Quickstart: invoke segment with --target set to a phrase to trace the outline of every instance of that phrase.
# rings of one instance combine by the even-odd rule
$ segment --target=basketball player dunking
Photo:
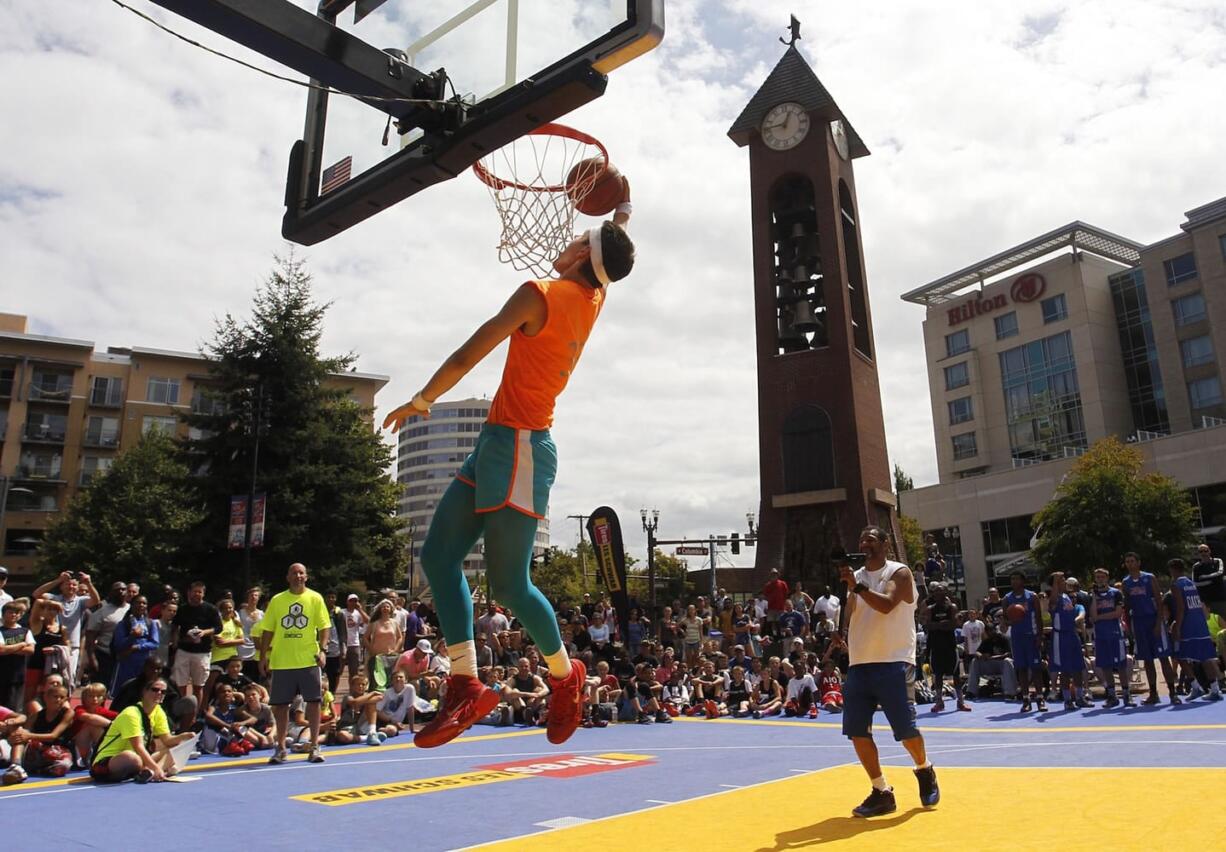
[[[914,697],[914,664],[916,653],[915,612],[916,606],[915,585],[911,571],[905,564],[886,560],[887,534],[878,526],[867,526],[860,534],[859,547],[866,557],[865,566],[853,572],[846,564],[840,570],[848,591],[847,640],[850,663],[843,689],[844,713],[842,727],[844,735],[851,739],[859,760],[871,780],[873,791],[852,813],[859,817],[872,817],[896,811],[895,794],[882,775],[878,751],[871,732],[872,717],[878,705],[883,710],[896,740],[901,742],[914,761],[921,802],[926,807],[935,806],[941,799],[935,772],[926,755],[925,743],[916,725]]]
[[[430,584],[452,665],[443,703],[436,717],[414,736],[417,747],[433,747],[449,742],[495,708],[500,697],[478,681],[471,592],[462,569],[463,560],[483,534],[491,596],[514,611],[538,646],[550,669],[551,695],[546,735],[556,745],[568,739],[580,723],[586,675],[584,664],[568,658],[551,605],[530,580],[530,565],[538,522],[544,517],[556,470],[556,451],[550,436],[555,400],[565,387],[603,305],[608,284],[630,274],[635,248],[624,230],[631,213],[628,184],[613,219],[577,238],[554,260],[557,280],[530,281],[520,286],[499,311],[450,356],[412,400],[389,414],[384,423],[397,431],[410,416],[428,417],[431,404],[454,386],[493,349],[509,337],[510,344],[502,379],[475,448],[439,501],[421,553],[421,564]]]

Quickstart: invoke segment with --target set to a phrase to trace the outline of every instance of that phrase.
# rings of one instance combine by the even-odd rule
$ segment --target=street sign
[[[704,556],[708,555],[708,548],[704,546],[679,546],[675,548],[675,555],[691,555]]]

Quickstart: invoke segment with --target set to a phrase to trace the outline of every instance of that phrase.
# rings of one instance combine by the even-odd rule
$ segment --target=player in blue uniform
[[[1095,568],[1091,608],[1089,614],[1094,630],[1095,666],[1106,688],[1106,707],[1110,708],[1120,705],[1115,690],[1115,676],[1119,678],[1124,707],[1133,707],[1130,691],[1130,676],[1127,662],[1125,640],[1121,621],[1125,605],[1123,592],[1109,585],[1109,572],[1104,568]]]
[[[1183,660],[1202,663],[1210,684],[1209,700],[1222,701],[1219,681],[1221,673],[1218,664],[1215,645],[1209,633],[1206,610],[1201,601],[1195,582],[1186,575],[1186,566],[1182,559],[1176,558],[1168,562],[1167,567],[1172,579],[1172,596],[1174,608],[1172,633],[1176,643],[1176,654]],[[1194,681],[1190,700],[1204,695],[1203,689]]]
[[[1151,573],[1142,571],[1139,556],[1134,552],[1128,552],[1124,558],[1124,566],[1128,574],[1123,579],[1124,593],[1133,640],[1134,658],[1143,662],[1148,682],[1149,695],[1143,704],[1152,705],[1159,703],[1155,659],[1160,660],[1172,705],[1182,703],[1177,694],[1175,673],[1170,660],[1171,652],[1169,639],[1161,614],[1162,604],[1155,576]]]
[[[1033,679],[1037,697],[1038,711],[1047,712],[1046,702],[1038,688],[1038,677],[1041,671],[1040,635],[1039,627],[1042,623],[1038,597],[1035,593],[1025,588],[1025,575],[1020,571],[1015,571],[1010,575],[1011,591],[1004,596],[1003,607],[1007,614],[1011,605],[1018,604],[1025,608],[1026,614],[1020,622],[1009,622],[1009,636],[1011,647],[1011,654],[1022,700],[1021,712],[1031,712],[1031,684]]]
[[[1048,597],[1048,610],[1051,616],[1053,632],[1051,654],[1049,660],[1051,671],[1059,676],[1059,688],[1064,698],[1065,710],[1094,706],[1082,693],[1082,685],[1085,663],[1079,630],[1079,622],[1084,624],[1085,610],[1068,595],[1064,572],[1054,572],[1050,579],[1050,589]]]

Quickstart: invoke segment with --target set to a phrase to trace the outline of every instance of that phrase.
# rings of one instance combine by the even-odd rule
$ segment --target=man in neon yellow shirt
[[[306,714],[310,730],[309,762],[320,763],[324,760],[317,743],[320,723],[322,694],[321,671],[325,663],[324,652],[331,626],[328,610],[321,595],[307,588],[307,569],[302,563],[294,563],[289,569],[287,577],[289,589],[278,594],[271,600],[260,623],[259,649],[261,673],[266,676],[271,671],[270,701],[276,725],[276,747],[269,764],[282,764],[287,758],[285,739],[289,718],[289,706],[296,695],[301,695],[306,705]]]

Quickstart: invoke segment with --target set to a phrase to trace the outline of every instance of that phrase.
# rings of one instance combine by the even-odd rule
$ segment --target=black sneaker
[[[672,723],[672,719],[666,711],[660,711],[655,715],[655,720],[657,723],[670,724]]]
[[[1029,698],[1022,701],[1020,709],[1020,713],[1027,713],[1031,712],[1032,707]]]
[[[934,769],[931,765],[923,769],[915,769],[914,772],[918,781],[921,804],[925,807],[934,807],[940,802],[940,792]]]
[[[896,809],[896,803],[892,788],[883,791],[874,788],[870,794],[861,805],[853,809],[853,816],[863,818],[878,816],[893,813]]]
[[[1046,701],[1044,698],[1039,698],[1037,701],[1037,708],[1038,712],[1044,713],[1048,712],[1048,709]]]

